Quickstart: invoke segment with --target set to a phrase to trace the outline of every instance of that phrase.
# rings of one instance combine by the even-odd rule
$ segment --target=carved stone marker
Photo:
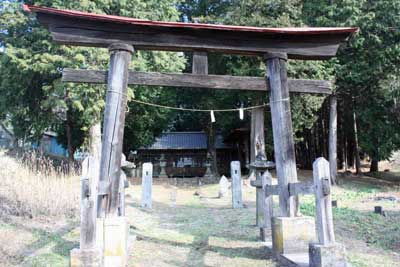
[[[221,198],[226,197],[229,191],[230,183],[227,178],[223,175],[220,180],[219,183],[219,190],[218,197]]]
[[[143,163],[142,170],[143,168],[142,175],[142,199],[141,206],[144,208],[152,208],[152,185],[153,167],[152,163]]]
[[[235,209],[239,208],[243,208],[242,195],[242,188],[241,173],[240,162],[238,161],[233,161],[232,160],[230,168],[231,167],[232,187],[232,207]]]
[[[313,174],[315,190],[316,204],[316,221],[318,242],[309,244],[309,259],[310,267],[345,267],[347,266],[345,254],[345,248],[342,244],[335,242],[332,214],[331,193],[330,187],[331,183],[331,176],[329,162],[321,156],[313,162]]]

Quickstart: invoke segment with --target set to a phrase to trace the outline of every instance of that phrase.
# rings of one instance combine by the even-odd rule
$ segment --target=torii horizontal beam
[[[54,41],[63,44],[86,46],[108,47],[111,43],[124,43],[132,45],[139,50],[188,51],[200,51],[215,52],[231,54],[256,55],[260,56],[268,52],[286,53],[290,59],[326,59],[335,56],[339,45],[358,29],[341,27],[337,28],[267,28],[224,25],[153,21],[131,18],[58,9],[24,5],[24,10],[35,12],[40,23],[46,26],[52,34]]]
[[[178,87],[199,88],[222,89],[241,90],[264,91],[270,91],[264,77],[231,76],[225,75],[204,75],[184,73],[180,74],[174,73],[166,73],[144,72],[129,71],[128,85],[135,85],[165,86]],[[90,83],[103,84],[107,83],[107,71],[95,70],[85,70],[63,69],[62,82]],[[328,81],[318,80],[288,79],[289,92],[302,93],[327,94],[331,94],[332,83]]]

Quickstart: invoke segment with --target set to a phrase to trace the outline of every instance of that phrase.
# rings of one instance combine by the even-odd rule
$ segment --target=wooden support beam
[[[192,66],[192,72],[193,74],[206,75],[208,74],[208,57],[207,52],[201,52],[195,51],[194,53],[193,51]]]
[[[268,197],[274,195],[279,195],[281,190],[280,186],[278,185],[268,185],[266,186],[265,187],[265,196]]]
[[[290,104],[290,100],[286,66],[287,62],[287,55],[279,53],[267,53],[265,57],[269,78],[266,82],[269,83],[271,89],[270,94],[270,105],[272,122],[275,158],[278,183],[281,189],[279,196],[279,204],[282,216],[292,217],[297,216],[298,210],[298,196],[290,196],[288,188],[288,184],[297,182],[297,175],[295,155]]]
[[[331,95],[330,98],[330,110],[329,131],[329,161],[330,169],[331,181],[334,185],[335,184],[337,183],[336,179],[337,175],[337,99],[336,95]]]
[[[313,194],[315,193],[315,187],[313,183],[301,183],[297,182],[299,183],[289,183],[289,195],[292,196],[300,195]]]
[[[259,188],[263,187],[262,186],[262,184],[260,180],[251,180],[250,182],[251,186]]]
[[[109,73],[107,81],[107,88],[106,105],[104,115],[104,120],[100,169],[100,181],[108,181],[111,183],[110,194],[100,197],[98,206],[99,212],[99,216],[103,217],[107,215],[118,216],[119,196],[122,146],[125,121],[126,104],[127,100],[126,96],[127,92],[128,76],[128,67],[131,60],[131,55],[133,52],[133,47],[130,45],[119,43],[109,46],[110,56]]]
[[[163,73],[141,72],[129,71],[128,85],[135,85],[164,86],[195,88],[226,89],[237,90],[270,91],[270,84],[265,82],[265,78],[261,77],[236,76],[220,75],[205,75],[184,73],[180,74],[174,73]],[[62,79],[63,82],[90,83],[105,84],[107,80],[107,71],[95,70],[76,70],[67,68],[63,70]],[[331,89],[332,85],[329,81],[319,80],[293,79],[289,79],[288,82],[289,91],[295,93],[331,94]]]

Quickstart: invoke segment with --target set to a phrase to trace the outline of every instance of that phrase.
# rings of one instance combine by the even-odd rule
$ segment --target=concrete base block
[[[70,267],[102,267],[103,265],[101,249],[95,248],[97,249],[81,249],[75,248],[70,251]]]
[[[128,239],[128,226],[127,222],[126,217],[112,217],[110,218],[104,218],[98,219],[97,224],[97,234],[96,236],[97,240],[97,244],[103,248],[104,254],[104,267],[122,267],[126,266],[128,253],[127,247]]]
[[[345,248],[342,244],[338,243],[334,243],[329,245],[321,245],[313,243],[309,245],[309,267],[347,267],[348,265],[346,261],[345,252]]]
[[[309,243],[315,242],[316,238],[315,226],[315,222],[314,218],[305,216],[303,217],[273,217],[272,222],[272,234],[273,250],[275,254],[303,253],[308,253]]]

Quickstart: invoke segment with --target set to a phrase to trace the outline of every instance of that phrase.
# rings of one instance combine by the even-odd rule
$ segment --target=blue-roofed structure
[[[206,173],[207,153],[207,136],[205,132],[198,131],[196,132],[167,132],[156,138],[155,142],[148,146],[138,149],[138,157],[140,162],[153,162],[155,176],[157,176],[160,171],[160,162],[165,160],[166,164],[165,170],[169,177],[176,176],[190,177],[193,176],[202,176]],[[219,172],[226,175],[229,171],[229,162],[234,159],[235,152],[235,148],[229,144],[224,143],[223,135],[217,134],[215,138],[215,145],[217,153],[217,159]]]
[[[160,137],[156,138],[156,141],[151,145],[147,147],[140,149],[155,150],[207,150],[207,137],[206,133],[202,132],[169,132],[163,133]],[[223,137],[219,133],[216,137],[215,143],[216,149],[230,149],[231,147],[223,142]]]

